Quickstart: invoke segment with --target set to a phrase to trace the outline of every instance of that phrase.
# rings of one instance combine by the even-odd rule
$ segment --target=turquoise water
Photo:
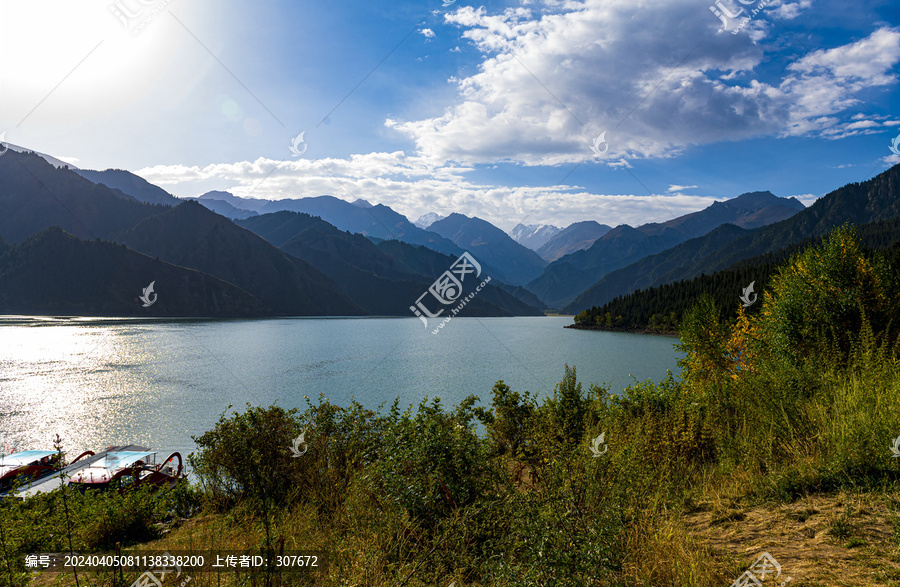
[[[316,400],[320,393],[341,406],[354,398],[370,409],[399,397],[402,408],[439,395],[447,407],[474,393],[487,404],[493,384],[501,379],[516,390],[548,394],[562,377],[565,364],[576,365],[580,382],[606,384],[615,392],[635,380],[664,378],[667,368],[677,373],[676,338],[565,329],[571,317],[455,318],[435,335],[416,318],[303,318],[219,321],[145,321],[72,319],[41,319],[0,317],[0,442],[18,450],[50,448],[54,433],[62,436],[67,451],[95,450],[110,445],[136,443],[164,451],[194,449],[192,437],[210,429],[230,404],[240,409],[248,402],[255,405],[305,406],[304,395]]]

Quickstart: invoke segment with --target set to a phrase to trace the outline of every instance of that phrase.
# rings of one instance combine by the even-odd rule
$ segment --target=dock
[[[106,457],[109,452],[132,451],[151,451],[148,448],[136,445],[124,445],[122,446],[113,446],[92,456],[83,458],[77,462],[34,481],[21,485],[15,493],[16,497],[23,498],[30,497],[40,493],[50,492],[60,487],[64,479],[67,480],[77,472]],[[6,496],[12,492],[0,492],[0,497]]]

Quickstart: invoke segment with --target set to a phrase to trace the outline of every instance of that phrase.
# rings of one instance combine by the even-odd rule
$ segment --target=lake
[[[425,397],[440,397],[447,408],[473,393],[489,404],[493,384],[502,378],[513,390],[550,394],[564,374],[564,364],[574,365],[586,392],[589,383],[605,384],[616,392],[636,380],[661,379],[669,369],[678,374],[674,337],[564,329],[571,317],[455,318],[435,335],[416,318],[298,318],[251,320],[199,320],[59,319],[0,316],[0,449],[52,449],[51,438],[58,433],[70,455],[111,445],[137,443],[163,451],[195,449],[191,437],[210,429],[230,403],[241,410],[246,404],[306,407],[304,395],[315,401],[320,394],[341,406],[354,398],[372,410],[399,397],[401,407],[419,403]]]

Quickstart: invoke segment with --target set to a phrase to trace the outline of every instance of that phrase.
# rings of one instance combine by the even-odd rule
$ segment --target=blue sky
[[[413,220],[425,212],[476,214],[508,230],[519,222],[564,225],[587,218],[613,225],[665,220],[747,191],[764,190],[809,202],[846,183],[865,180],[900,160],[888,148],[900,131],[900,10],[886,0],[851,3],[822,0],[614,0],[494,2],[362,2],[158,0],[46,1],[2,0],[0,14],[0,124],[7,141],[64,158],[81,167],[129,169],[179,196],[195,196],[213,188],[269,199],[327,194],[389,205]],[[303,131],[306,152],[294,157],[289,145]],[[594,139],[605,131],[602,156],[590,151]],[[710,9],[740,15],[721,21]]]

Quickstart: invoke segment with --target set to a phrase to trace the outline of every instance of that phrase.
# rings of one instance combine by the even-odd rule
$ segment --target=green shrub
[[[490,494],[491,482],[488,465],[488,448],[484,440],[480,439],[471,428],[474,410],[453,414],[445,413],[438,398],[429,403],[426,398],[414,413],[411,407],[400,415],[395,403],[384,431],[385,435],[384,451],[373,467],[382,494],[406,510],[413,519],[429,527],[458,508],[472,504],[479,498]]]
[[[81,541],[88,552],[101,552],[113,550],[118,542],[125,545],[149,541],[157,537],[158,533],[155,523],[158,518],[157,511],[158,502],[155,496],[150,493],[150,487],[144,487],[139,490],[131,491],[121,494],[115,491],[97,492],[87,496],[87,502],[94,514],[84,526]]]
[[[228,506],[241,499],[258,504],[288,503],[299,490],[298,482],[304,478],[304,466],[308,461],[292,457],[291,449],[293,441],[301,432],[294,418],[296,410],[287,411],[277,406],[267,408],[253,407],[248,404],[247,411],[227,417],[222,414],[214,429],[194,438],[199,450],[188,458],[202,487],[213,502],[221,506]]]
[[[526,453],[531,453],[533,448],[530,436],[533,420],[537,407],[535,399],[527,391],[522,394],[512,390],[502,380],[495,383],[492,390],[493,401],[492,406],[493,411],[481,416],[487,430],[496,454],[506,454],[512,456],[522,456]]]
[[[876,253],[867,256],[860,246],[852,228],[845,226],[832,232],[821,245],[808,248],[796,255],[776,272],[766,293],[760,323],[765,343],[770,351],[796,366],[820,354],[844,362],[867,322],[876,334],[896,330],[899,325],[891,322],[898,308],[897,277],[882,254]]]
[[[552,399],[549,404],[559,439],[570,448],[583,440],[585,429],[585,418],[588,411],[588,401],[583,392],[581,383],[577,382],[576,369],[565,364],[565,372],[563,380],[556,385]]]

